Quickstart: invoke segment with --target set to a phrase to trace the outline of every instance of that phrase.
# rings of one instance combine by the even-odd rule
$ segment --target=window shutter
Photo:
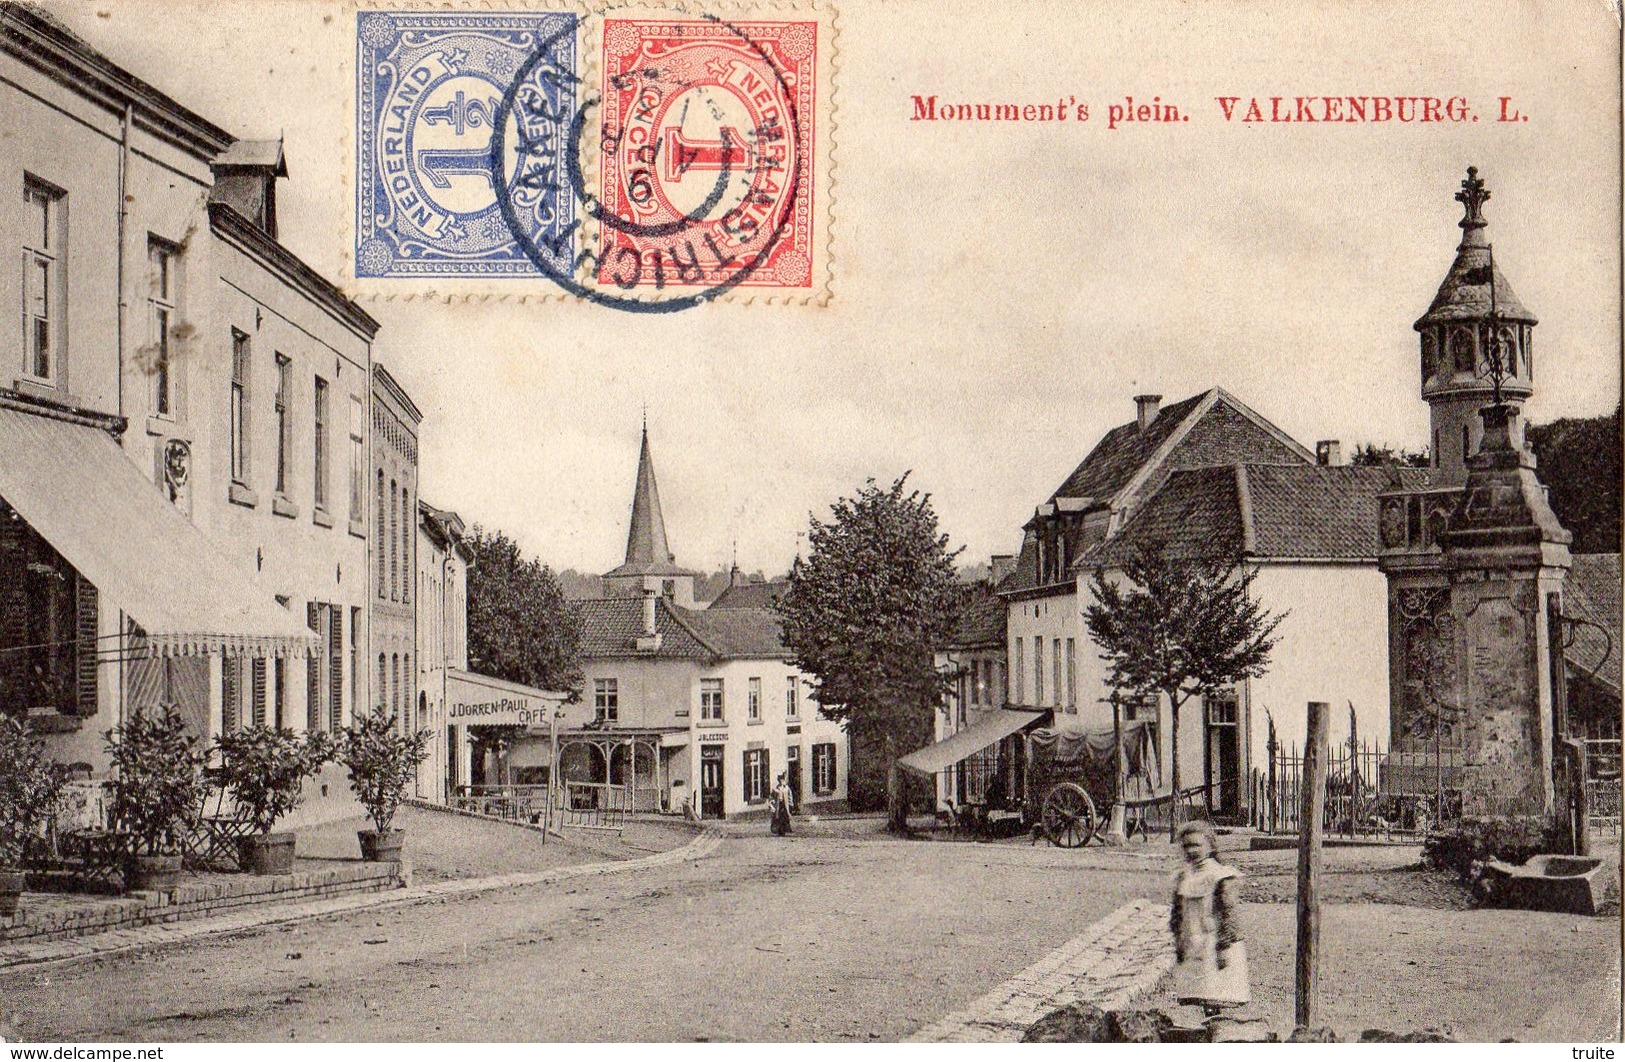
[[[239,729],[239,716],[240,694],[239,675],[240,659],[235,657],[226,657],[221,660],[222,672],[222,733],[233,733]]]
[[[307,665],[307,729],[313,731],[319,729],[320,719],[320,654],[324,651],[324,647],[319,647],[308,656]],[[307,602],[307,626],[313,631],[320,631],[320,606],[315,601]]]
[[[76,617],[76,715],[85,718],[94,717],[98,712],[99,610],[99,597],[97,589],[91,582],[81,576],[77,580]]]
[[[336,734],[343,727],[343,669],[342,665],[343,635],[343,611],[341,607],[328,606],[329,621],[328,654],[331,731]]]
[[[263,726],[266,722],[267,667],[265,658],[257,657],[251,660],[251,723],[256,726]]]

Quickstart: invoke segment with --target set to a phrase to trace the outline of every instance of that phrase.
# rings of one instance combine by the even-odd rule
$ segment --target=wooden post
[[[1313,1027],[1318,1001],[1318,961],[1320,918],[1318,886],[1321,864],[1322,823],[1324,810],[1328,746],[1328,705],[1321,702],[1308,702],[1307,738],[1300,781],[1300,840],[1298,865],[1297,924],[1295,982],[1295,1023],[1298,1028]]]
[[[1126,843],[1126,808],[1125,804],[1126,758],[1123,735],[1121,697],[1119,691],[1114,690],[1109,700],[1112,706],[1114,741],[1114,779],[1115,783],[1114,802],[1110,812],[1108,826],[1103,839],[1106,844],[1117,845]]]

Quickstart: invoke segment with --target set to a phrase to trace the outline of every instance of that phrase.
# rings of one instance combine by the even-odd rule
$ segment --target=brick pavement
[[[1027,1028],[1045,1014],[1071,1002],[1087,1002],[1103,1010],[1120,1009],[1151,993],[1174,966],[1166,904],[1140,898],[1125,904],[1087,930],[967,1006],[915,1032],[909,1042],[1018,1042]]]
[[[553,883],[620,872],[653,869],[709,856],[723,841],[719,831],[708,829],[684,846],[637,859],[609,861],[474,878],[447,880],[380,893],[355,893],[297,903],[270,904],[194,921],[163,923],[69,939],[0,946],[0,971],[22,967],[57,966],[224,934],[239,933],[267,926],[379,908],[406,906],[439,898],[472,895],[500,889]]]

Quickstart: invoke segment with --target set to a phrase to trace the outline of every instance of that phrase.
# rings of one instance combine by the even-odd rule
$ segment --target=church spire
[[[698,573],[678,566],[669,546],[653,463],[645,412],[624,563],[603,576],[607,594],[613,597],[656,593],[683,607],[694,607],[693,584]]]
[[[675,561],[669,549],[650,447],[645,413],[630,525],[625,558],[625,566],[667,566]]]

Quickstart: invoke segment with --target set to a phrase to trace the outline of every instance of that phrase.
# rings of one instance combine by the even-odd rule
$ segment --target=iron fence
[[[1418,838],[1434,825],[1460,818],[1464,758],[1461,750],[1448,748],[1418,752],[1391,751],[1369,742],[1344,742],[1329,747],[1323,828],[1329,836],[1405,839]],[[1297,744],[1276,746],[1265,767],[1253,770],[1250,782],[1251,827],[1270,833],[1295,834],[1300,830],[1303,756]]]
[[[551,792],[552,806],[549,812],[549,786],[536,784],[460,786],[452,796],[452,806],[465,810],[538,824],[595,829],[623,829],[628,811],[634,810],[634,796],[625,785],[565,781]]]
[[[1594,832],[1614,836],[1621,834],[1622,739],[1588,739],[1584,741],[1586,770],[1585,785],[1588,809],[1589,827]]]

